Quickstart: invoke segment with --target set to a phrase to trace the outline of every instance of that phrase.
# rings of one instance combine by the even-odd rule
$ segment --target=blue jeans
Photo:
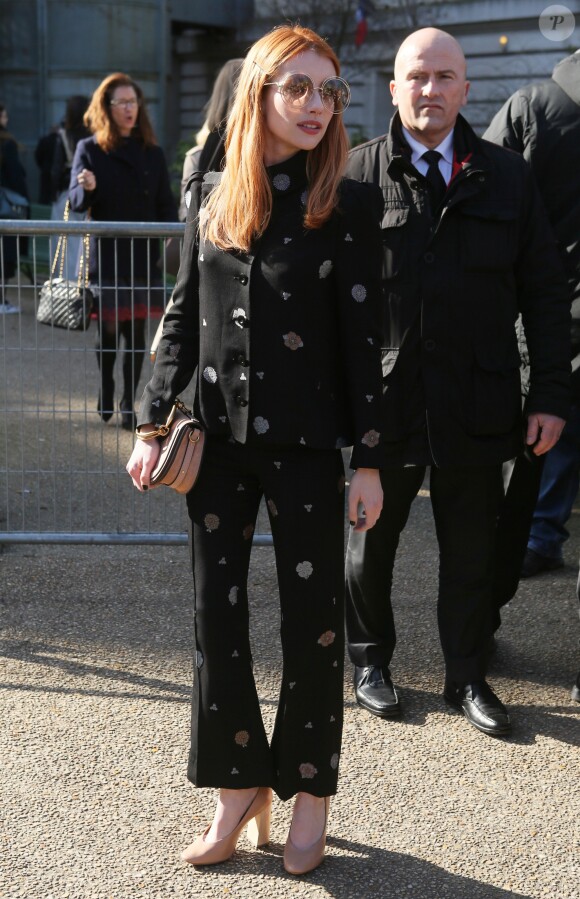
[[[580,479],[580,407],[572,405],[569,417],[558,442],[547,454],[541,481],[538,499],[534,512],[528,543],[528,548],[543,556],[558,559],[562,558],[562,547],[569,534],[565,526],[571,512],[578,491]]]

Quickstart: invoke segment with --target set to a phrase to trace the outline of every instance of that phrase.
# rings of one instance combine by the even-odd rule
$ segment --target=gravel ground
[[[305,897],[423,899],[578,898],[580,875],[580,707],[568,698],[580,661],[575,585],[580,527],[575,513],[566,569],[524,583],[506,612],[489,678],[512,711],[515,731],[509,739],[494,739],[475,731],[460,715],[447,712],[441,696],[443,670],[435,623],[436,554],[429,499],[418,497],[401,548],[395,587],[399,640],[392,672],[401,689],[405,713],[402,722],[377,720],[354,705],[348,683],[340,793],[332,803],[327,861],[308,877],[294,878],[282,871],[281,858],[292,807],[274,800],[272,842],[266,851],[252,851],[243,836],[231,862],[201,873],[179,861],[179,852],[210,820],[214,797],[211,790],[194,790],[185,779],[189,721],[191,614],[187,549],[180,547],[5,546],[0,555],[2,645],[0,682],[4,726],[0,732],[2,825],[0,896],[33,899],[128,899],[132,897],[240,897]],[[272,723],[280,663],[273,550],[256,547],[251,572],[256,673],[266,719]]]

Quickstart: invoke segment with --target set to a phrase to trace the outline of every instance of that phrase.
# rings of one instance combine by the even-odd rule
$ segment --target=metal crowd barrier
[[[122,381],[120,352],[116,354],[114,377],[117,389],[114,414],[105,424],[96,411],[100,379],[95,345],[98,320],[92,320],[87,331],[68,331],[37,323],[36,316],[40,288],[49,275],[49,267],[58,237],[90,234],[102,238],[131,238],[131,259],[136,242],[147,237],[161,242],[162,252],[158,278],[143,287],[147,298],[146,355],[137,391],[137,401],[153,367],[148,352],[161,316],[152,314],[156,305],[166,307],[175,280],[167,274],[164,238],[182,239],[183,224],[34,221],[5,221],[0,222],[0,272],[4,271],[4,237],[18,237],[16,274],[9,284],[3,284],[5,299],[19,308],[15,314],[0,314],[0,543],[181,544],[187,543],[187,519],[184,498],[163,487],[144,495],[135,490],[124,468],[135,440],[131,431],[122,429],[118,405]],[[271,533],[255,533],[254,545],[272,545]],[[256,530],[268,530],[267,514],[262,508]],[[21,244],[28,237],[28,248]]]

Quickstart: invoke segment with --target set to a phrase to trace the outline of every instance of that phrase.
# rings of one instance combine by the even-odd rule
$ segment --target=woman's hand
[[[151,474],[157,462],[160,451],[160,445],[156,438],[146,441],[138,439],[126,467],[128,473],[132,479],[135,486],[142,492],[148,490],[150,481]],[[154,428],[150,425],[142,426],[145,433]]]
[[[94,191],[96,188],[96,178],[94,174],[90,170],[83,168],[81,172],[77,176],[77,180],[80,186],[82,186],[85,191],[90,192]]]
[[[383,503],[383,493],[378,469],[358,468],[350,480],[349,495],[349,520],[354,530],[360,532],[368,530],[374,526],[380,515]],[[358,508],[362,506],[360,514]]]

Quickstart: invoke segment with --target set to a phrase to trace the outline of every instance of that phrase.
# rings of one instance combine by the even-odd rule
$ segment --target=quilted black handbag
[[[40,291],[38,308],[36,314],[37,322],[69,330],[85,330],[89,327],[93,298],[88,283],[89,237],[88,234],[83,236],[83,250],[80,256],[78,280],[74,281],[63,278],[64,264],[66,253],[66,235],[60,235],[53,262],[50,277],[43,285]],[[68,221],[69,205],[67,201],[63,220]],[[60,276],[55,278],[54,275],[60,258]]]

